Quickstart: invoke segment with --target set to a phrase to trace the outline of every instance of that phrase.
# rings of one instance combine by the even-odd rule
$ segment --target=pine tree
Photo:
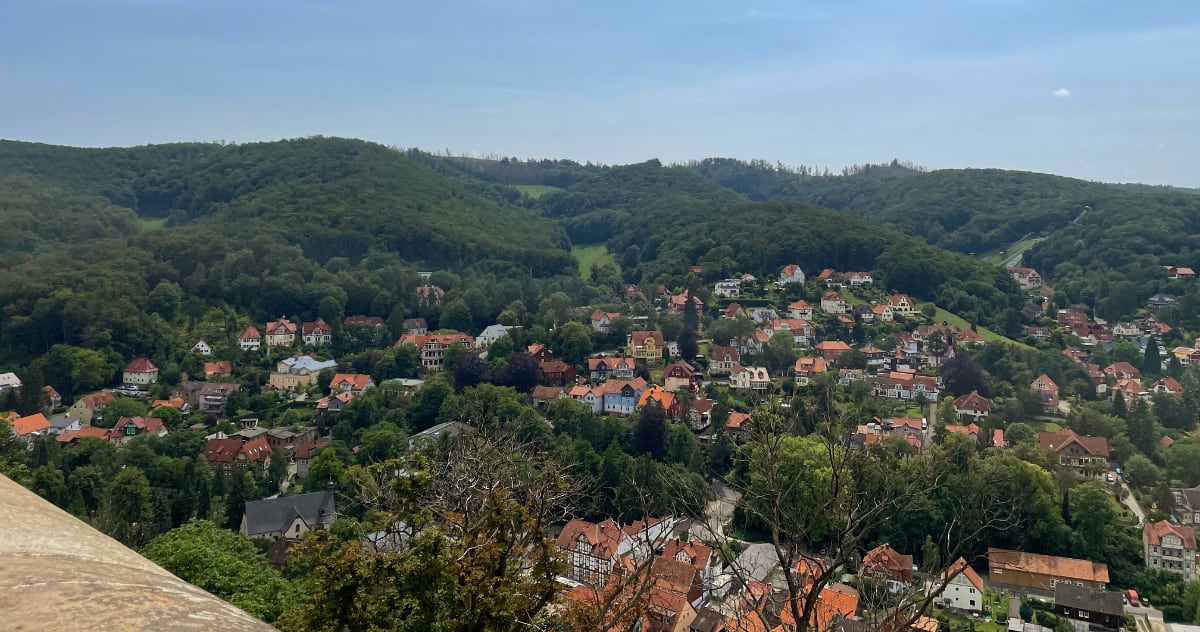
[[[1141,370],[1146,375],[1154,377],[1161,375],[1162,369],[1162,364],[1159,347],[1156,339],[1152,335],[1147,343],[1144,353]]]

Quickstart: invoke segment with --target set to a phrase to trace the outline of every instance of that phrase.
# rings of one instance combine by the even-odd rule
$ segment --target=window
[[[970,588],[969,590],[969,594],[975,594],[975,590],[974,588]]]
[[[970,606],[974,607],[976,604],[975,600],[970,600],[969,605],[970,603]]]
[[[994,572],[992,573],[999,575],[1003,573],[1003,569],[999,568],[995,568],[991,570]]]

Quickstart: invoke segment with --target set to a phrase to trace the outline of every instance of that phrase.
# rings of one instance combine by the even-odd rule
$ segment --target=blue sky
[[[931,167],[999,167],[1042,171],[1091,179],[1200,186],[1200,13],[1191,1],[997,0],[784,2],[499,0],[425,2],[277,0],[42,0],[6,4],[0,31],[0,137],[74,145],[105,146],[188,140],[250,141],[322,134],[357,137],[399,146],[528,157],[563,157],[609,163],[727,156],[831,167],[901,158]]]

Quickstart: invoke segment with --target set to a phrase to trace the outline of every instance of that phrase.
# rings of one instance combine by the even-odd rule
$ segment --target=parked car
[[[1126,597],[1130,606],[1139,607],[1141,606],[1141,602],[1138,595],[1136,591],[1132,589],[1128,589],[1126,593]]]

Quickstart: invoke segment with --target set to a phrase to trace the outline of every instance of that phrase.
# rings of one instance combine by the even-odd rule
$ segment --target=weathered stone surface
[[[202,630],[257,631],[274,629],[245,612],[180,579],[107,536],[0,475],[0,628],[7,630],[59,630],[97,628],[107,630]]]

